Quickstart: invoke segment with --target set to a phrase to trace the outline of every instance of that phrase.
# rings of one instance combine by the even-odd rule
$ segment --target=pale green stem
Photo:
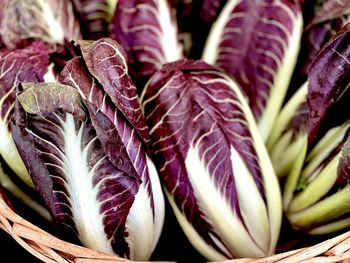
[[[321,198],[327,194],[334,184],[337,178],[337,169],[341,152],[335,157],[333,158],[331,162],[327,164],[309,185],[300,193],[294,197],[289,206],[288,212],[293,213],[304,209],[315,203],[321,199]]]
[[[292,120],[301,104],[306,100],[307,88],[308,82],[305,82],[285,105],[280,112],[274,124],[273,128],[273,132],[271,132],[266,144],[268,151],[270,151],[275,148],[275,145],[279,140],[283,132],[286,128],[288,124]]]
[[[287,216],[294,227],[297,228],[309,227],[313,225],[318,225],[329,221],[350,212],[350,186],[348,186],[323,200],[318,202],[312,206],[302,211],[294,213],[288,213]]]
[[[302,172],[302,177],[309,178],[313,173],[334,149],[343,139],[350,125],[350,121],[340,126],[333,128],[327,132],[324,136],[315,146],[310,152],[305,161],[309,164],[304,168]]]
[[[294,163],[298,157],[300,153],[301,148],[303,147],[304,141],[304,135],[306,134],[301,134],[292,140],[292,131],[289,131],[283,135],[277,143],[270,154],[277,176],[281,178],[287,175],[291,169]]]
[[[317,227],[313,229],[309,232],[308,233],[312,235],[323,235],[333,233],[349,227],[350,227],[350,218],[346,218],[341,220],[340,220],[327,224]]]
[[[304,138],[304,142],[302,146],[299,154],[296,160],[295,161],[293,166],[288,175],[286,183],[284,187],[283,200],[283,207],[285,211],[288,210],[290,203],[291,202],[293,198],[294,192],[298,184],[299,179],[300,175],[304,162],[307,150],[307,136],[305,133]]]

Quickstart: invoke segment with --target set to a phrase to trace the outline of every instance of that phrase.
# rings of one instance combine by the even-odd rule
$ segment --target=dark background
[[[0,236],[1,258],[1,262],[22,262],[31,263],[42,262],[31,254],[16,242],[11,236],[1,229],[0,232]]]

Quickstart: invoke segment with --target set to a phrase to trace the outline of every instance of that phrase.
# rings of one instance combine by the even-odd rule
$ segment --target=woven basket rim
[[[0,192],[0,228],[10,235],[20,245],[26,250],[37,258],[45,262],[52,263],[75,262],[80,263],[95,262],[102,263],[125,262],[137,262],[116,256],[100,252],[64,241],[43,230],[25,219],[16,213],[6,202]],[[250,262],[254,263],[287,262],[350,262],[350,231],[349,231],[312,246],[297,249],[277,254],[263,258],[244,258],[222,261],[219,263],[243,263]],[[151,261],[154,262],[172,262],[170,261]]]

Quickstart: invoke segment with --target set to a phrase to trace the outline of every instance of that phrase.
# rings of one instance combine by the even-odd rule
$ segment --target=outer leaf
[[[69,0],[62,0],[58,1],[54,0],[5,0],[3,15],[0,21],[0,32],[3,43],[9,48],[14,48],[24,40],[39,39],[49,43],[59,43],[63,44],[65,39],[69,41],[79,39],[80,35],[79,23],[76,19],[71,1]]]
[[[309,78],[309,84],[307,101],[309,109],[308,133],[309,143],[312,143],[316,137],[322,135],[321,127],[327,128],[338,125],[349,119],[348,111],[346,110],[349,99],[350,93],[348,92],[349,88],[350,72],[350,49],[348,44],[350,40],[350,24],[346,24],[331,40],[320,52],[310,69]]]
[[[210,260],[221,260],[225,258],[262,256],[273,252],[278,236],[281,217],[281,208],[278,184],[271,164],[248,106],[236,85],[227,77],[217,69],[203,62],[183,60],[165,65],[162,70],[154,75],[147,85],[141,100],[152,140],[153,157],[157,161],[158,169],[161,173],[168,197],[178,220],[192,244]],[[259,224],[255,219],[259,217]]]
[[[33,185],[25,167],[22,162],[12,138],[9,128],[9,124],[13,111],[17,85],[22,82],[43,82],[48,69],[49,61],[49,56],[47,47],[41,42],[35,42],[24,49],[19,49],[11,51],[7,49],[1,49],[0,52],[0,114],[0,154],[15,173],[25,182],[29,185]]]
[[[144,190],[145,186],[140,181],[141,177],[132,176],[119,169],[127,160],[123,160],[116,167],[106,155],[94,128],[85,112],[80,95],[75,88],[56,83],[37,85],[27,85],[25,91],[17,97],[21,105],[17,108],[13,127],[15,142],[35,183],[56,221],[66,226],[73,236],[77,235],[83,244],[94,249],[138,260],[147,260],[154,247],[154,226],[152,210],[148,208],[150,204],[150,198]],[[106,118],[102,113],[97,112],[95,118]],[[21,113],[21,107],[25,110],[27,114]],[[140,249],[140,240],[142,240],[142,249]]]
[[[84,120],[86,118],[85,114],[79,93],[72,88],[68,86],[59,85],[58,83],[40,83],[42,84],[28,83],[28,82],[22,84],[24,95],[20,94],[22,93],[17,94],[20,103],[25,112],[30,114],[41,115],[57,111],[59,109],[63,111],[72,115],[80,120]]]
[[[128,74],[128,70],[125,58],[121,48],[113,39],[103,38],[94,42],[84,41],[79,41],[78,44],[81,50],[84,60],[89,71],[103,87],[105,93],[109,96],[111,100],[127,119],[140,136],[147,143],[149,139],[148,130],[143,117],[140,105],[138,100],[137,91]]]
[[[76,57],[68,62],[66,66],[59,76],[59,81],[64,84],[70,85],[78,90],[83,99],[94,105],[95,107],[89,106],[90,109],[95,112],[92,116],[97,114],[96,110],[95,108],[99,109],[109,120],[116,127],[118,132],[122,134],[125,128],[125,121],[127,120],[121,119],[122,115],[105,92],[102,87],[93,77],[89,72],[82,58],[80,57]],[[103,136],[109,142],[104,145],[111,146],[111,150],[106,149],[106,152],[109,156],[112,162],[117,166],[120,158],[125,159],[124,153],[125,155],[127,153],[122,150],[114,146],[120,144],[120,139],[119,135],[114,135],[115,129],[105,128],[103,133],[99,137]],[[136,172],[133,166],[128,169],[128,174],[135,175]],[[132,129],[129,124],[127,129]]]
[[[107,36],[109,32],[109,23],[111,22],[115,9],[118,0],[72,0],[73,3],[78,12],[81,24],[82,31],[84,39],[96,39]]]
[[[234,0],[227,3],[211,30],[202,57],[206,62],[217,65],[235,79],[248,99],[254,115],[258,123],[259,129],[265,141],[271,131],[272,125],[279,110],[282,105],[296,62],[302,30],[302,15],[298,4],[287,0],[271,1]]]
[[[164,63],[175,61],[182,58],[182,49],[178,39],[176,22],[172,16],[169,6],[166,0],[154,0],[150,1],[142,0],[120,0],[117,5],[114,17],[112,23],[111,37],[120,43],[123,47],[126,53],[127,61],[130,66],[129,73],[134,80],[140,92],[141,92],[145,84],[155,71],[159,70]]]

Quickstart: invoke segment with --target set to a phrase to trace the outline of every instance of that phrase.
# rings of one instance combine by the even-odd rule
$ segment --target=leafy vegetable
[[[14,49],[24,41],[35,40],[42,40],[48,43],[59,43],[63,44],[65,39],[69,41],[81,38],[80,33],[79,23],[76,18],[71,0],[62,0],[58,1],[54,0],[5,0],[1,7],[4,10],[0,11],[3,15],[0,18],[0,33],[2,41],[7,48]]]
[[[101,142],[112,163],[118,166],[121,159],[131,160],[132,163],[123,161],[123,170],[130,174],[135,174],[145,182],[144,190],[153,196],[154,222],[156,228],[154,231],[154,241],[158,240],[161,230],[164,218],[164,206],[162,193],[157,184],[158,178],[153,164],[148,157],[148,150],[149,138],[148,129],[144,120],[138,100],[136,89],[127,73],[126,63],[119,45],[114,41],[110,39],[101,39],[95,42],[83,41],[77,42],[81,50],[83,57],[78,57],[70,61],[62,72],[59,78],[61,82],[72,86],[76,88],[84,99],[88,101],[92,104],[108,118],[111,123],[100,118],[93,117],[96,114],[92,114],[92,121]],[[126,146],[129,145],[126,149],[120,147],[121,143]],[[138,240],[142,243],[142,238]]]
[[[309,84],[307,97],[308,111],[308,138],[305,137],[304,146],[288,177],[284,191],[284,206],[288,217],[293,227],[314,234],[323,234],[337,231],[350,225],[350,211],[347,204],[350,200],[349,189],[349,179],[350,171],[347,165],[349,141],[350,120],[346,110],[349,99],[348,87],[350,82],[349,67],[350,51],[349,47],[350,25],[349,23],[331,39],[320,52],[311,66],[308,80]]]
[[[133,79],[140,93],[148,79],[152,76],[153,73],[161,68],[164,63],[175,61],[182,58],[182,48],[179,42],[177,34],[177,27],[175,19],[170,11],[169,5],[166,0],[140,1],[122,0],[118,2],[111,26],[111,37],[121,44],[125,50],[128,61],[129,69],[129,73]]]
[[[302,31],[302,17],[299,4],[284,0],[276,1],[262,1],[238,0],[228,2],[213,26],[204,49],[202,59],[209,63],[216,65],[234,78],[247,98],[250,106],[259,126],[259,130],[264,140],[268,138],[277,114],[281,108],[297,59]]]
[[[275,174],[251,112],[240,90],[231,79],[214,67],[201,61],[181,60],[177,62],[166,64],[159,72],[155,73],[147,85],[141,98],[143,110],[151,134],[153,158],[161,174],[168,198],[178,220],[188,238],[196,249],[210,260],[220,260],[236,257],[255,257],[268,255],[273,253],[278,238],[281,220],[281,204],[279,188]]]
[[[128,135],[129,143],[125,145],[119,144],[117,150],[122,151],[128,151],[135,150],[137,158],[132,160],[119,157],[117,166],[113,164],[118,160],[111,161],[106,153],[91,119],[114,128],[104,114],[97,110],[89,114],[79,93],[74,87],[57,83],[23,84],[24,91],[19,94],[12,127],[14,140],[37,189],[40,193],[53,217],[72,237],[77,236],[85,246],[98,250],[138,260],[147,260],[153,250],[158,239],[162,223],[156,215],[163,213],[161,192],[155,169],[149,160],[144,161],[142,152],[142,148],[134,146],[137,141],[133,134]],[[129,174],[125,168],[133,166],[137,173]],[[137,165],[144,167],[140,175]],[[90,103],[86,102],[88,107],[94,109]]]
[[[16,87],[21,82],[41,82],[45,80],[46,75],[49,71],[49,52],[47,47],[43,42],[37,41],[23,49],[9,50],[4,48],[0,50],[0,70],[1,68],[0,80],[0,154],[13,171],[28,185],[33,185],[27,171],[18,153],[12,138],[9,124],[13,111],[16,94]]]

